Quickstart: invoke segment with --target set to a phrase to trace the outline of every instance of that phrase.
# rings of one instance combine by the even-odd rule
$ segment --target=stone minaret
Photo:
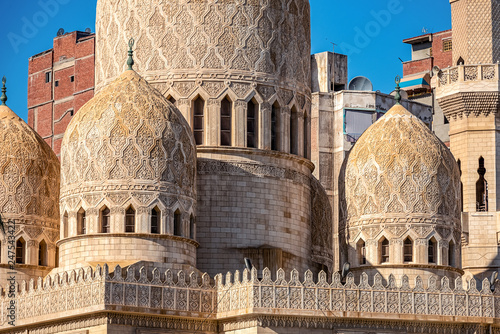
[[[463,268],[467,272],[482,278],[500,267],[500,255],[498,249],[500,226],[497,212],[500,207],[500,194],[497,189],[500,178],[500,169],[498,165],[500,154],[498,147],[500,126],[498,113],[499,105],[499,83],[500,33],[497,22],[500,18],[500,2],[496,0],[452,0],[451,4],[453,25],[453,56],[456,66],[440,71],[436,81],[438,101],[450,123],[450,147],[461,168],[462,195],[463,199],[462,228]]]

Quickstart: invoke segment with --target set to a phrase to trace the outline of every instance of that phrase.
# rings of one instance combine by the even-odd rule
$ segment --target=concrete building
[[[94,50],[95,34],[85,32],[75,31],[54,38],[53,48],[31,57],[29,61],[28,78],[28,124],[37,131],[59,157],[62,139],[67,126],[80,107],[94,96]]]
[[[410,100],[430,105],[433,109],[432,131],[449,147],[449,127],[448,120],[444,115],[442,109],[436,100],[435,87],[431,86],[431,79],[436,72],[435,69],[447,68],[453,64],[452,54],[453,48],[452,33],[451,29],[435,33],[430,33],[410,38],[403,40],[404,43],[411,45],[412,49],[412,60],[403,63],[403,76],[401,86],[406,92]]]

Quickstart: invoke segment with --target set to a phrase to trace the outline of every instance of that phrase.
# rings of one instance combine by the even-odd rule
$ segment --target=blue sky
[[[359,75],[367,76],[374,83],[374,89],[389,93],[394,89],[394,77],[402,72],[402,66],[398,57],[404,60],[411,60],[410,47],[401,41],[405,38],[421,35],[424,27],[431,33],[452,28],[449,0],[364,0],[351,1],[337,0],[310,0],[311,5],[312,39],[312,53],[332,50],[332,43],[337,44],[334,51],[349,55],[349,79]],[[28,0],[26,1],[3,1],[2,6],[2,31],[0,35],[1,50],[0,55],[0,76],[6,75],[7,79],[9,106],[24,119],[27,119],[27,95],[28,57],[51,48],[53,39],[59,28],[64,28],[67,33],[76,30],[84,30],[88,27],[95,31],[95,12],[96,0]]]

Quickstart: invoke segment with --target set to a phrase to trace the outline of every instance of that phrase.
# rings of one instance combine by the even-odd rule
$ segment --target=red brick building
[[[401,84],[401,88],[407,92],[410,99],[433,106],[434,114],[432,128],[436,135],[446,144],[450,141],[448,136],[449,128],[448,121],[444,116],[441,109],[436,101],[434,92],[431,86],[431,79],[434,67],[445,68],[452,65],[452,30],[447,30],[436,33],[431,33],[406,39],[402,41],[407,44],[411,45],[411,55],[412,59],[403,63],[403,76]]]
[[[28,97],[28,124],[42,136],[59,157],[62,139],[67,126],[75,113],[89,100],[94,96],[94,66],[95,34],[84,32],[76,31],[54,38],[53,48],[33,56],[29,60]]]

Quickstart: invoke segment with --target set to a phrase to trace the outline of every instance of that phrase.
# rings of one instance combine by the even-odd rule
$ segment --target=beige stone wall
[[[312,164],[306,160],[291,155],[254,150],[240,151],[236,155],[232,149],[198,148],[198,198],[197,239],[200,244],[198,251],[198,268],[211,274],[244,268],[243,257],[249,257],[257,268],[262,269],[267,266],[277,269],[282,266],[287,269],[312,267],[311,258],[311,190],[310,181]],[[275,249],[275,253],[270,254],[270,249]]]
[[[80,267],[93,266],[97,264],[110,263],[120,264],[122,267],[143,261],[165,263],[165,267],[171,266],[177,268],[196,268],[196,251],[197,243],[191,240],[185,238],[168,235],[136,234],[102,234],[67,238],[58,242],[60,259],[59,266],[62,270],[67,270]]]
[[[462,66],[454,67],[444,70],[436,81],[437,87],[436,91],[439,103],[450,122],[450,148],[456,160],[461,162],[461,179],[463,195],[462,234],[463,247],[462,256],[462,265],[467,275],[471,274],[481,279],[489,276],[500,267],[499,243],[498,234],[500,230],[498,212],[500,201],[500,195],[498,191],[500,179],[498,166],[500,153],[499,148],[499,123],[498,111],[499,71],[498,64],[485,64],[476,66]],[[484,160],[484,167],[486,171],[484,177],[488,184],[488,212],[478,212],[476,197],[476,184],[479,179],[479,160],[482,156]]]
[[[500,30],[499,26],[500,14],[500,4],[494,0],[450,0],[452,12],[453,50],[453,62],[456,66],[460,58],[464,59],[465,64],[475,64],[496,63],[500,58]]]

